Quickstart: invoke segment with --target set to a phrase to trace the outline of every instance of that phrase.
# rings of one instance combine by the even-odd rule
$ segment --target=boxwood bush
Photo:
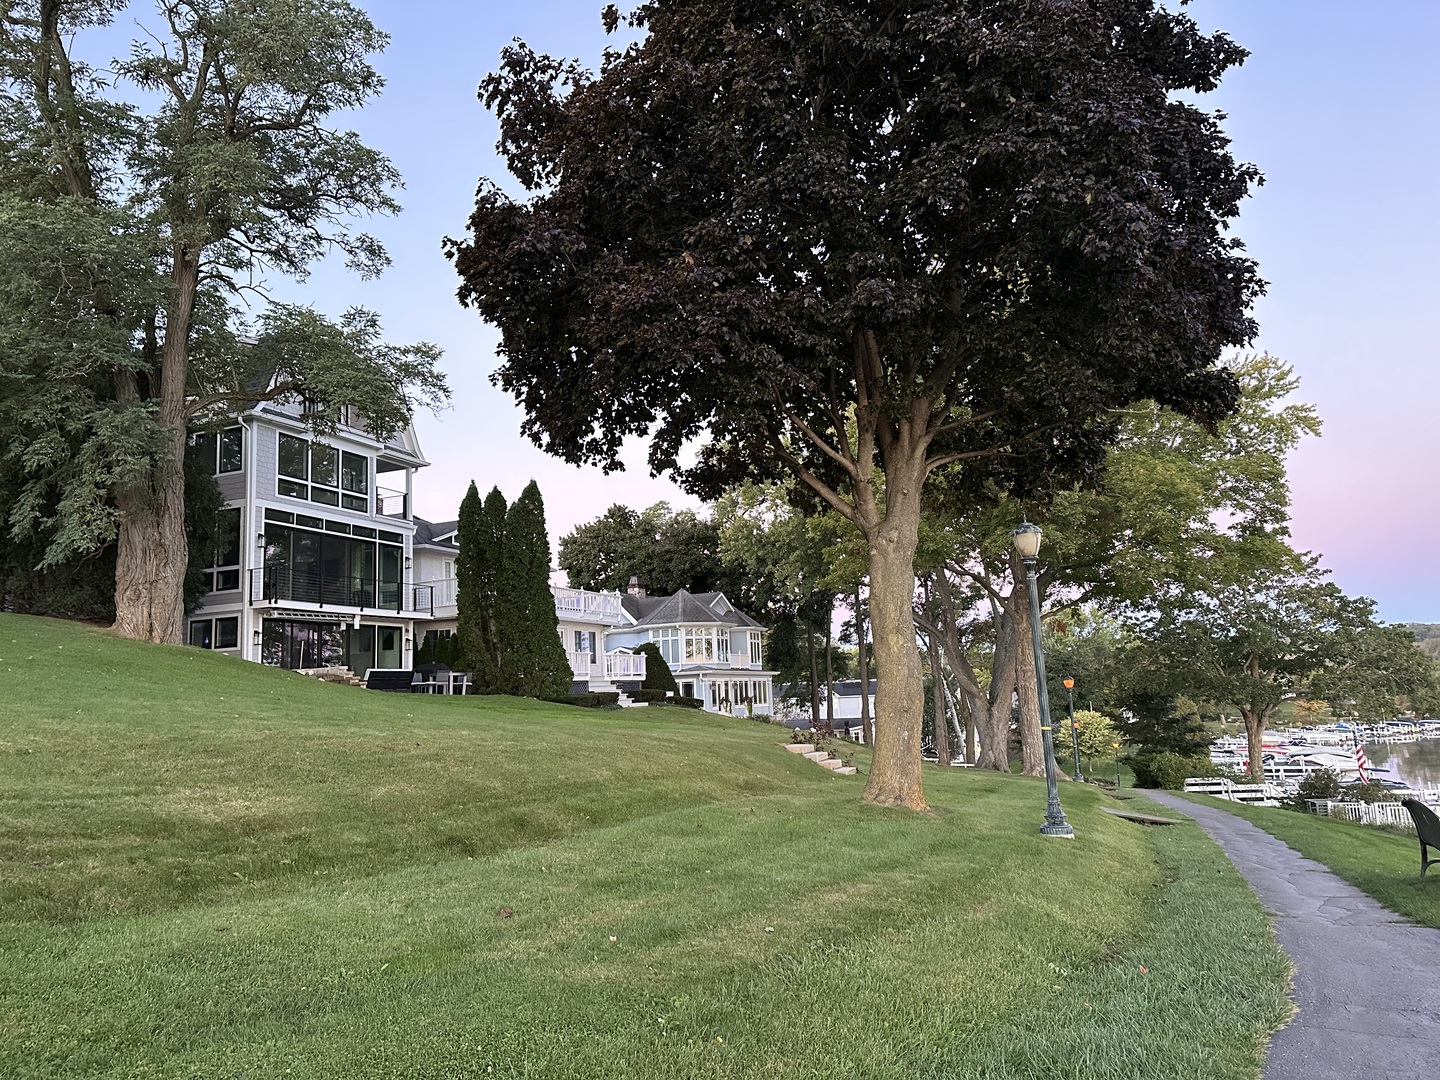
[[[1130,763],[1138,787],[1183,790],[1185,779],[1191,777],[1233,777],[1230,771],[1214,764],[1204,755],[1184,755],[1172,752],[1164,752],[1155,754],[1140,754],[1131,758]]]

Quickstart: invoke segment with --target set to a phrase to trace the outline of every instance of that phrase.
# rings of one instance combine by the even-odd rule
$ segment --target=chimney
[[[627,593],[632,596],[639,598],[644,598],[647,594],[645,586],[642,584],[638,576],[632,575],[627,589]]]

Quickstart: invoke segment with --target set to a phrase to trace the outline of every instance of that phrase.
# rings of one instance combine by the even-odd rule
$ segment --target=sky
[[[1320,553],[1341,588],[1376,600],[1384,620],[1440,622],[1440,491],[1431,426],[1440,392],[1436,323],[1440,315],[1440,217],[1435,196],[1440,160],[1440,3],[1427,0],[1192,0],[1187,9],[1205,30],[1223,30],[1251,51],[1250,59],[1200,104],[1225,111],[1236,157],[1259,165],[1267,181],[1244,206],[1237,227],[1270,287],[1255,309],[1261,331],[1255,345],[1293,364],[1302,382],[1298,398],[1318,405],[1324,435],[1301,446],[1291,461],[1292,531],[1298,547]],[[521,411],[490,382],[497,334],[455,301],[456,275],[441,253],[441,237],[462,235],[480,176],[512,187],[494,150],[497,126],[476,98],[475,89],[508,41],[519,37],[541,52],[576,57],[593,66],[607,43],[598,18],[602,0],[532,0],[524,4],[483,0],[359,0],[392,43],[376,64],[388,82],[382,97],[344,122],[394,161],[406,179],[402,215],[365,224],[387,244],[394,265],[383,277],[366,283],[327,263],[302,285],[273,280],[275,295],[336,314],[357,303],[379,312],[390,341],[430,340],[443,347],[453,401],[444,413],[417,417],[417,434],[431,464],[416,479],[418,513],[433,520],[452,518],[470,480],[514,498],[532,477],[543,490],[552,540],[616,503],[698,505],[671,483],[647,476],[643,445],[632,446],[622,475],[575,468],[548,457],[519,435]]]

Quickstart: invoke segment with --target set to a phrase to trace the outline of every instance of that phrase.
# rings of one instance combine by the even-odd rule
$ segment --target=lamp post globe
[[[1031,616],[1030,621],[1047,788],[1047,808],[1041,830],[1042,835],[1074,839],[1074,830],[1065,818],[1058,796],[1051,716],[1049,707],[1036,568],[1036,560],[1043,535],[1041,529],[1026,520],[1012,534],[1015,550],[1025,564],[1027,589]]]

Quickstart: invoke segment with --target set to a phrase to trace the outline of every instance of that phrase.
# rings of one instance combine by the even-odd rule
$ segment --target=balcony
[[[617,623],[621,621],[621,602],[619,593],[603,593],[551,585],[551,589],[554,596],[557,617],[601,623]]]
[[[575,679],[581,681],[607,682],[644,680],[646,673],[646,658],[644,654],[631,653],[625,650],[616,650],[602,654],[592,663],[589,651],[567,650],[568,657]]]
[[[298,603],[324,608],[341,608],[355,611],[418,612],[434,614],[434,590],[430,584],[345,576],[335,576],[283,567],[248,570],[248,603],[252,606],[266,606],[284,603]]]
[[[406,492],[377,486],[374,495],[375,512],[377,516],[406,520],[410,520],[409,496]]]

